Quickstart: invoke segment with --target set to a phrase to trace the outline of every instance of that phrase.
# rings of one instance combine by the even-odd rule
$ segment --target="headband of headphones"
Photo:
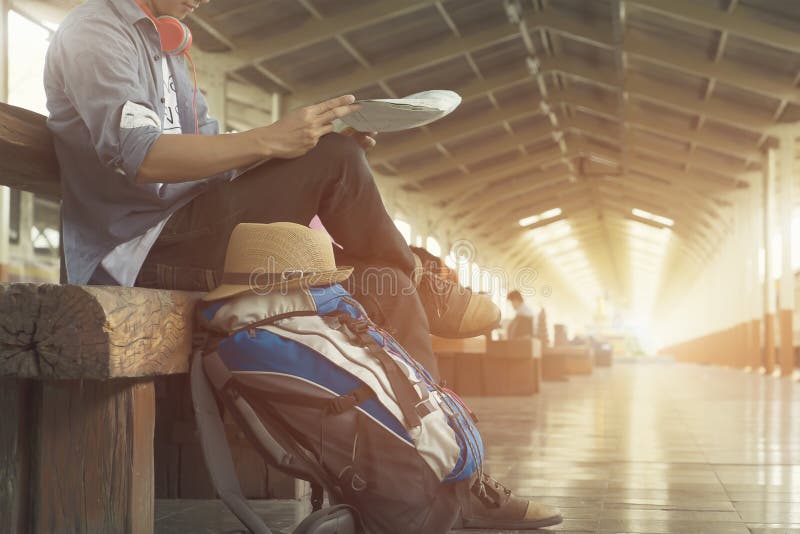
[[[192,44],[192,35],[188,26],[178,19],[171,16],[161,16],[156,18],[146,6],[139,0],[134,0],[144,12],[154,23],[159,34],[162,50],[165,54],[175,56],[182,55],[188,53]]]

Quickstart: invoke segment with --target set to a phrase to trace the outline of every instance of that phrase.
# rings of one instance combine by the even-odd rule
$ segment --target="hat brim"
[[[343,282],[353,273],[353,267],[342,266],[333,271],[324,273],[312,274],[307,275],[281,283],[255,287],[251,285],[227,284],[223,284],[204,295],[201,300],[206,302],[224,299],[240,295],[251,292],[255,294],[267,295],[272,293],[276,294],[296,288],[307,287],[327,286]]]

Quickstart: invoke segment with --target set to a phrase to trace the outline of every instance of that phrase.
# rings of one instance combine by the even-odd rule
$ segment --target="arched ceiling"
[[[689,272],[710,259],[730,225],[730,192],[747,188],[753,173],[762,172],[764,150],[774,144],[779,127],[800,122],[800,3],[774,0],[214,0],[190,17],[201,66],[226,72],[227,125],[237,130],[262,125],[269,117],[269,92],[280,92],[290,108],[352,91],[360,98],[401,96],[426,89],[445,88],[460,92],[464,104],[449,117],[424,129],[383,135],[370,158],[381,179],[407,191],[456,224],[463,235],[509,244],[508,258],[521,263],[550,262],[571,277],[597,283],[622,301],[630,300],[642,273],[650,273],[653,285],[663,272]],[[517,220],[557,208],[561,214],[524,230]],[[636,209],[673,220],[669,232],[664,225]],[[48,4],[75,4],[74,0],[53,0]],[[569,239],[570,246],[551,246]]]
[[[584,251],[598,282],[623,300],[631,298],[635,279],[642,272],[658,273],[666,265],[700,265],[713,254],[729,223],[727,194],[748,187],[748,176],[762,168],[764,149],[774,142],[775,126],[800,121],[800,4],[778,0],[448,0],[444,1],[348,0],[215,0],[191,19],[198,45],[223,61],[232,80],[283,94],[293,107],[351,91],[359,97],[394,97],[436,87],[459,91],[465,102],[452,116],[421,130],[384,135],[370,158],[377,172],[439,209],[442,216],[456,221],[464,234],[513,244],[521,261],[545,260],[566,266],[576,247]],[[547,238],[546,223],[532,230],[519,227],[518,219],[557,208],[562,212],[550,222],[565,221],[574,247],[549,248],[539,239],[518,239],[526,232]],[[665,224],[633,213],[634,208],[675,221],[666,233]],[[251,125],[245,108],[228,114],[242,126]]]

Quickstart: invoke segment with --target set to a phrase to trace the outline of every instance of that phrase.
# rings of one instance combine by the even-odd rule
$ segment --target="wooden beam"
[[[716,63],[708,59],[705,54],[696,54],[688,48],[677,49],[673,46],[663,46],[652,40],[627,34],[621,50],[624,54],[634,54],[645,61],[662,64],[678,70],[717,80],[777,98],[788,97],[800,100],[797,93],[787,81],[774,81],[766,78],[757,70],[729,63]],[[613,24],[606,26],[580,21],[574,17],[548,9],[542,24],[551,29],[587,43],[614,51],[619,47]],[[692,4],[695,9],[706,11],[706,15],[717,12],[717,18],[749,19],[755,23],[757,18],[743,16],[743,10],[732,13],[725,13]],[[643,0],[635,3],[645,4],[662,13],[666,10],[655,8],[661,5],[660,0]],[[765,36],[779,28],[772,25],[764,25]],[[730,28],[718,25],[711,25],[716,29],[733,33]],[[797,47],[795,35],[791,41],[787,40],[784,44],[792,43]],[[685,6],[691,5],[687,0],[681,0],[680,5]],[[785,31],[784,35],[789,36],[792,32]]]
[[[189,360],[196,294],[184,292],[121,287],[15,284],[0,286],[0,376],[60,379],[106,379],[120,377],[136,377],[187,372]]]
[[[686,150],[678,150],[666,144],[662,145],[642,137],[632,136],[628,139],[628,148],[636,149],[672,159],[677,161],[684,160],[691,162],[692,166],[711,170],[716,173],[737,175],[748,171],[746,160],[741,160],[739,164],[725,162],[715,159],[709,159],[700,155],[691,153],[687,143]],[[564,129],[579,131],[598,139],[604,139],[620,144],[621,135],[619,131],[623,126],[619,123],[614,123],[610,128],[606,125],[600,125],[593,121],[578,117],[573,118],[564,122]]]
[[[0,407],[5,422],[0,427],[0,472],[3,476],[0,492],[0,515],[3,519],[4,532],[14,533],[33,532],[114,532],[135,534],[152,532],[154,520],[154,467],[153,446],[155,417],[155,394],[153,381],[121,379],[107,381],[87,380],[64,380],[40,381],[0,378]]]
[[[235,101],[229,101],[227,104],[227,113],[228,123],[232,119],[239,122],[245,122],[257,126],[267,126],[273,122],[271,114],[248,106]]]
[[[469,225],[489,237],[502,227],[509,225],[519,229],[532,229],[533,227],[522,228],[518,226],[518,221],[526,216],[556,208],[561,208],[564,219],[584,208],[592,202],[587,189],[579,184],[577,188],[565,189],[563,184],[559,187],[550,187],[544,188],[540,191],[529,192],[510,199],[499,208],[497,201],[493,201],[486,208],[481,210],[484,216],[464,218],[464,226]]]
[[[230,100],[256,108],[264,112],[270,113],[272,108],[272,93],[259,88],[253,85],[243,83],[228,79],[226,82],[226,97]]]
[[[291,106],[294,107],[326,99],[376,83],[382,80],[427,67],[467,52],[485,47],[497,42],[513,38],[518,35],[518,30],[504,21],[481,29],[460,37],[452,35],[442,38],[430,46],[417,52],[406,54],[401,54],[366,69],[362,68],[351,74],[335,78],[328,82],[298,88],[291,98]]]
[[[453,197],[461,191],[476,189],[481,190],[489,184],[523,172],[532,172],[536,169],[547,165],[556,163],[564,157],[556,146],[531,156],[527,156],[505,163],[496,164],[476,172],[461,176],[457,179],[438,184],[430,184],[425,186],[425,194],[437,200],[446,200]]]
[[[499,109],[493,108],[473,114],[460,120],[443,120],[433,124],[427,129],[414,136],[399,142],[394,142],[378,146],[368,154],[370,161],[379,162],[396,158],[411,153],[428,148],[434,144],[450,141],[465,135],[470,135],[503,122],[519,118],[541,114],[540,101],[537,97],[528,101],[520,101]],[[542,127],[533,132],[526,131],[525,135],[533,139],[547,136],[551,131],[550,123],[544,123]]]
[[[717,152],[728,155],[748,159],[757,159],[761,157],[761,151],[754,145],[748,145],[737,142],[726,136],[673,125],[648,113],[629,101],[625,105],[625,111],[624,120],[632,127],[672,139],[696,144]],[[563,93],[562,102],[567,105],[580,110],[584,110],[589,113],[615,120],[621,120],[615,107],[583,92],[570,88]]]
[[[197,25],[201,29],[210,35],[229,50],[233,50],[237,47],[232,40],[221,32],[218,28],[202,16],[195,13],[190,13],[188,17],[189,22],[193,25]]]
[[[640,74],[629,72],[626,78],[624,90],[632,95],[663,106],[678,109],[697,115],[704,115],[717,121],[752,131],[763,132],[774,126],[770,114],[744,109],[738,105],[713,100],[705,102],[694,91],[676,85],[667,87],[663,83],[654,81]],[[619,88],[605,70],[578,59],[561,56],[557,58],[545,58],[542,66],[553,72],[559,72],[576,79],[617,92]]]
[[[793,85],[793,77],[776,74],[765,76],[763,72],[729,62],[708,60],[706,50],[696,51],[676,44],[667,46],[642,36],[630,35],[626,40],[624,50],[628,54],[662,66],[702,78],[711,79],[758,93],[780,100],[788,100],[792,102],[800,102],[800,94]]]
[[[394,0],[381,0],[373,3],[363,4],[348,10],[338,10],[336,14],[322,19],[312,18],[307,22],[288,32],[271,36],[266,46],[261,35],[248,42],[242,40],[236,42],[236,52],[227,59],[228,71],[237,70],[249,64],[262,62],[266,60],[309,45],[333,38],[338,35],[348,33],[356,29],[381,22],[390,18],[420,10],[433,4],[435,0],[410,0],[398,3]]]
[[[715,173],[709,170],[699,171],[687,171],[673,168],[657,161],[647,161],[633,157],[630,163],[630,167],[660,178],[671,183],[678,180],[699,192],[707,193],[711,191],[729,190],[738,188],[743,181]],[[582,145],[582,150],[588,153],[593,153],[606,159],[619,161],[620,156],[618,151],[613,151],[590,142]],[[618,143],[615,139],[609,137],[600,140],[610,143]]]
[[[496,156],[505,152],[513,152],[516,145],[533,143],[542,139],[528,138],[518,134],[508,134],[482,144],[479,148],[468,151],[463,150],[453,156],[459,165],[473,165],[484,161],[489,158]],[[455,162],[442,158],[422,166],[419,170],[403,172],[400,177],[405,183],[415,183],[420,182],[427,178],[456,169]],[[546,139],[550,137],[549,132],[541,138]],[[472,173],[464,175],[469,178]]]
[[[505,121],[541,113],[540,100],[532,99],[529,103],[522,101],[499,109],[493,108],[461,120],[446,120],[435,124],[419,135],[402,141],[381,144],[369,154],[369,159],[374,162],[381,162],[426,149],[435,144],[451,141],[465,135],[469,135],[484,129],[495,127]],[[669,139],[694,143],[729,156],[756,159],[760,157],[760,152],[755,146],[749,147],[724,136],[696,130],[690,127],[682,128],[655,119],[629,102],[625,106],[625,119],[634,127],[663,136]],[[617,121],[621,120],[616,107],[574,89],[568,89],[561,91],[551,91],[550,96],[555,105],[563,104]],[[553,127],[544,121],[539,128],[533,131],[526,131],[525,135],[534,138],[546,137]],[[565,119],[564,128],[576,127],[576,119]]]
[[[0,102],[0,184],[58,199],[61,194],[58,165],[50,133],[46,125],[46,118],[39,114]]]
[[[800,42],[795,31],[762,21],[756,10],[740,6],[734,12],[727,12],[690,0],[671,0],[667,3],[660,0],[629,0],[631,2],[654,12],[696,25],[703,26],[722,31],[777,48],[800,53]]]

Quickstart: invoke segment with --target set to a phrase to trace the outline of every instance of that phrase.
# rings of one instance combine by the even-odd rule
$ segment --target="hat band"
[[[325,271],[316,271],[288,270],[278,273],[259,272],[255,271],[250,273],[236,272],[224,272],[222,278],[221,284],[255,286],[264,286],[278,284],[310,276],[326,274],[337,272],[335,270]]]

